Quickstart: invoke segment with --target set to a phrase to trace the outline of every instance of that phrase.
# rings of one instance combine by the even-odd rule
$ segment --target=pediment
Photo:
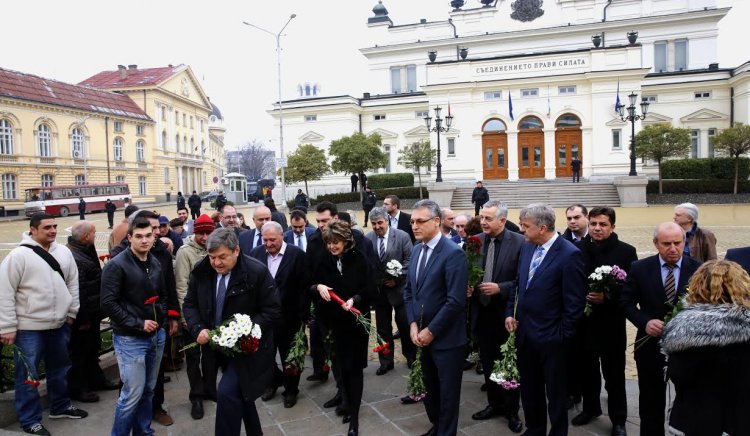
[[[606,126],[611,127],[620,127],[626,124],[626,122],[621,119],[617,117],[616,117],[605,123]]]
[[[325,138],[324,136],[317,133],[313,131],[309,131],[303,135],[299,137],[299,143],[303,144],[306,143],[310,143],[323,141]]]
[[[430,132],[427,129],[425,125],[420,125],[404,132],[404,136],[407,137],[424,137],[429,136]]]
[[[724,121],[728,120],[728,116],[719,112],[708,109],[701,109],[679,119],[681,122],[686,123],[701,121]]]
[[[398,137],[398,133],[392,132],[382,128],[376,128],[368,133],[367,136],[377,133],[381,138],[386,139],[395,139]]]
[[[673,118],[666,115],[661,114],[653,112],[648,112],[646,117],[643,121],[644,124],[656,124],[667,123],[671,125]]]
[[[184,66],[159,84],[159,88],[163,89],[173,94],[189,100],[195,104],[205,107],[210,111],[211,105],[205,92],[189,66]]]

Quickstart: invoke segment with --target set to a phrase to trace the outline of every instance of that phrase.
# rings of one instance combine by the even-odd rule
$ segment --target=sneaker
[[[47,436],[51,436],[51,433],[42,425],[43,424],[37,423],[28,428],[23,429],[25,433],[37,435]]]
[[[71,405],[69,408],[61,412],[53,413],[51,412],[49,416],[50,419],[58,419],[62,418],[77,419],[86,418],[89,414],[85,411],[77,408]]]
[[[163,426],[171,426],[174,422],[170,415],[163,409],[159,409],[153,412],[153,420]]]

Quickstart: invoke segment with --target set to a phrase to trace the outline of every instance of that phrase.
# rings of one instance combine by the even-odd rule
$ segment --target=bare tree
[[[258,180],[266,178],[274,178],[275,170],[275,163],[273,151],[266,149],[264,144],[257,140],[253,140],[241,146],[239,150],[239,171],[243,174],[250,180]]]

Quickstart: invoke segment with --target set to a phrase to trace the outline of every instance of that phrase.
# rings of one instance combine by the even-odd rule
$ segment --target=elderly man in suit
[[[413,244],[415,242],[415,238],[410,221],[411,219],[411,215],[400,210],[400,200],[398,196],[394,195],[387,195],[383,201],[383,205],[388,215],[389,223],[391,228],[397,228],[405,232],[409,235]]]
[[[414,235],[420,242],[412,251],[404,294],[410,337],[414,344],[422,349],[421,361],[427,393],[424,403],[432,428],[424,435],[433,436],[455,435],[457,431],[460,397],[460,391],[467,336],[465,318],[466,291],[468,280],[468,263],[462,250],[441,234],[440,227],[442,218],[439,205],[431,200],[421,200],[415,204],[411,219]]]
[[[239,244],[241,251],[245,254],[249,254],[253,248],[263,245],[261,229],[264,224],[272,219],[272,214],[270,209],[265,206],[259,206],[254,210],[252,219],[255,228],[243,232],[239,234]]]
[[[654,232],[653,243],[659,254],[632,263],[622,294],[621,305],[627,319],[637,327],[635,358],[637,368],[639,389],[639,410],[641,421],[641,434],[651,436],[664,435],[665,413],[666,402],[665,397],[666,384],[664,372],[666,366],[665,357],[661,352],[659,343],[664,325],[664,319],[671,308],[685,292],[690,278],[700,265],[700,262],[684,254],[685,232],[679,225],[673,222],[667,222],[659,225]]]
[[[369,217],[373,231],[364,236],[372,243],[379,258],[380,264],[376,276],[379,294],[375,300],[376,319],[379,335],[389,343],[390,354],[379,353],[380,367],[376,370],[376,375],[382,375],[394,368],[394,348],[392,330],[392,314],[395,310],[395,318],[398,329],[405,332],[409,331],[403,297],[403,289],[405,285],[406,276],[413,246],[408,234],[398,229],[389,227],[386,210],[380,206],[371,210]],[[402,340],[402,353],[406,357],[408,366],[414,361],[416,350],[414,345],[408,340]],[[386,264],[393,260],[398,262],[404,267],[398,277],[393,277],[386,272]]]
[[[476,420],[485,420],[501,414],[509,419],[508,427],[514,432],[521,432],[523,425],[518,415],[520,395],[517,390],[507,391],[489,379],[494,361],[501,358],[500,347],[508,339],[508,333],[498,320],[503,319],[511,291],[517,287],[516,277],[520,252],[524,241],[524,237],[505,228],[508,207],[495,199],[484,203],[479,215],[483,232],[478,236],[481,242],[481,266],[484,270],[484,277],[479,285],[468,290],[471,300],[471,327],[478,341],[482,366],[487,369],[484,374],[487,391],[488,406],[471,416]]]
[[[744,247],[742,248],[738,248],[728,249],[725,256],[725,260],[733,261],[737,263],[741,266],[750,274],[750,247]]]
[[[290,216],[290,226],[291,228],[284,233],[284,241],[288,244],[296,246],[306,253],[307,250],[308,238],[316,232],[315,228],[309,227],[306,215],[302,210],[292,210]]]
[[[279,353],[283,367],[295,335],[303,326],[303,321],[307,316],[308,308],[306,290],[309,285],[308,280],[308,268],[305,261],[305,253],[300,249],[283,241],[283,227],[275,221],[268,221],[261,228],[264,245],[253,249],[248,255],[267,265],[267,266],[276,283],[281,304],[282,313],[281,322],[274,327],[275,346]],[[287,371],[283,372],[276,367],[274,376],[262,397],[263,402],[273,398],[279,385],[284,385],[283,395],[285,408],[291,408],[296,404],[300,374]]]
[[[520,225],[526,240],[522,248],[518,269],[518,290],[511,293],[507,306],[505,324],[508,331],[517,330],[518,363],[521,380],[521,397],[526,420],[527,435],[542,435],[546,434],[547,412],[551,425],[549,435],[568,435],[566,369],[569,344],[575,333],[575,325],[584,313],[586,281],[583,272],[584,262],[580,251],[571,243],[559,236],[555,230],[555,214],[552,208],[543,204],[531,204],[520,211]]]

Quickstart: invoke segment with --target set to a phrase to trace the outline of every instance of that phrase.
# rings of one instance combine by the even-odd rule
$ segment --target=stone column
[[[508,176],[509,181],[519,181],[519,168],[518,145],[518,130],[513,130],[511,131],[506,131],[508,152],[507,156]]]

